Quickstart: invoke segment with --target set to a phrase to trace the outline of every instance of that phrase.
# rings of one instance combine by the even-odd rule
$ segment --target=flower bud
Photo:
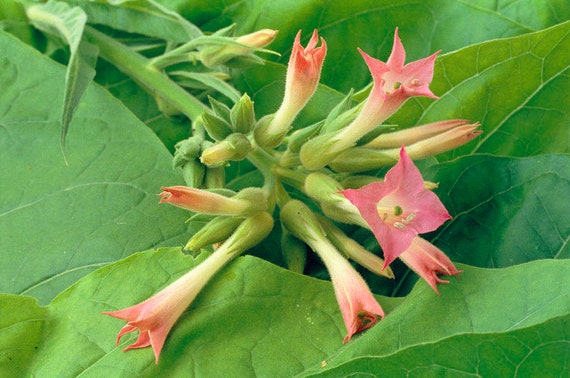
[[[195,159],[199,156],[201,147],[202,139],[198,137],[191,137],[184,140],[178,142],[175,146],[175,151],[173,161],[173,167],[183,166],[186,162]]]
[[[246,136],[240,133],[235,133],[230,135],[224,140],[205,149],[200,157],[200,161],[209,167],[216,167],[225,165],[229,161],[239,161],[244,159],[251,150],[252,148],[251,144]]]
[[[279,31],[268,29],[261,30],[235,38],[226,38],[225,41],[218,39],[211,44],[201,50],[198,56],[200,60],[206,67],[211,68],[223,64],[229,60],[238,57],[251,54],[257,50],[270,44],[274,39]]]
[[[244,94],[238,101],[231,110],[230,114],[231,124],[235,132],[246,134],[250,132],[255,124],[255,115],[253,107],[253,103],[248,95]]]
[[[202,116],[204,124],[205,129],[210,137],[217,141],[220,141],[224,139],[232,133],[232,130],[229,123],[219,116],[209,111],[205,111]]]
[[[282,223],[293,235],[307,243],[321,238],[325,238],[326,234],[316,216],[309,208],[309,207],[299,200],[290,200],[281,208],[280,217]]]
[[[307,257],[307,245],[302,241],[291,234],[287,229],[283,227],[281,241],[281,248],[282,254],[286,267],[290,270],[299,274],[303,274],[305,268]]]
[[[210,189],[223,188],[226,182],[225,177],[225,167],[207,167],[205,172],[204,183],[204,188]]]
[[[322,121],[298,130],[294,131],[288,139],[288,150],[295,153],[299,152],[303,144],[305,143],[315,136],[318,135],[325,121]]]
[[[469,124],[469,122],[465,120],[456,119],[454,120],[449,120],[436,122],[383,134],[366,144],[365,147],[378,149],[395,148],[399,149],[403,145],[408,146],[419,141],[427,139],[445,132],[456,127]]]
[[[186,250],[196,251],[206,246],[226,240],[237,228],[243,220],[243,218],[235,217],[227,217],[219,216],[211,220],[192,236],[184,248]]]
[[[334,170],[338,172],[363,172],[395,164],[398,160],[399,152],[398,150],[378,150],[361,147],[354,147],[343,152],[334,159],[329,165]]]
[[[222,248],[226,249],[228,254],[239,254],[255,246],[268,236],[273,228],[274,222],[273,218],[268,212],[260,212],[245,219],[227,241],[223,243]]]
[[[182,167],[182,172],[183,178],[187,186],[194,188],[201,188],[203,184],[205,175],[206,167],[196,159],[186,162]]]

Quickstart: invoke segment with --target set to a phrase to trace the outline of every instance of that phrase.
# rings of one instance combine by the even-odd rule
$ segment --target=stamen
[[[400,222],[395,222],[394,221],[393,226],[400,229],[404,229],[406,226],[406,225]]]
[[[414,213],[409,214],[407,217],[406,217],[404,222],[407,224],[414,220],[416,216],[416,214]]]

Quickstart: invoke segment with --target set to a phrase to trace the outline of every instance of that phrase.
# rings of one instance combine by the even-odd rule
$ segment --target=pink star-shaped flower
[[[360,49],[358,49],[365,61],[373,77],[373,88],[362,111],[361,116],[370,126],[374,126],[382,122],[395,112],[408,98],[415,96],[438,98],[429,88],[434,72],[434,63],[439,51],[425,58],[404,65],[406,55],[404,47],[398,35],[398,30],[396,28],[392,51],[386,63],[372,57]]]
[[[376,182],[365,186],[359,189],[348,189],[341,192],[358,210],[363,218],[367,222],[383,250],[385,261],[384,268],[410,247],[414,238],[419,234],[433,231],[451,217],[435,193],[425,188],[423,177],[402,146],[400,153],[400,159],[396,165],[387,172],[384,182]]]

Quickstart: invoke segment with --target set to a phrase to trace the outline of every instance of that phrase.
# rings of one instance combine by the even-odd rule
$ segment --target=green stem
[[[150,64],[150,60],[139,54],[123,44],[91,27],[87,26],[85,28],[84,35],[89,42],[98,46],[101,57],[117,67],[120,70],[142,86],[153,95],[158,95],[169,104],[179,110],[193,121],[202,114],[206,106],[173,81],[165,74],[156,69]]]

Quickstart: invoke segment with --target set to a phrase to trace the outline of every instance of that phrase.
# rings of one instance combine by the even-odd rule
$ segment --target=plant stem
[[[170,105],[179,110],[193,121],[203,113],[206,106],[173,81],[165,74],[158,70],[150,64],[150,60],[139,54],[123,44],[91,27],[86,26],[84,32],[87,41],[98,46],[101,57],[117,67],[120,70],[147,90],[150,94],[159,96]]]

